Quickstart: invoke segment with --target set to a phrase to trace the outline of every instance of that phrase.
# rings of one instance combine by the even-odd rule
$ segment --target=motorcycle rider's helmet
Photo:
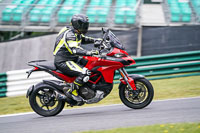
[[[87,16],[83,14],[75,14],[77,15],[73,15],[71,21],[71,23],[74,29],[78,30],[81,34],[86,34],[88,32],[89,24],[89,20]]]

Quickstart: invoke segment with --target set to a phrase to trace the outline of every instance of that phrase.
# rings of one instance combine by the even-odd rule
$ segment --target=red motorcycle
[[[103,33],[102,41],[100,45],[96,45],[100,52],[100,55],[96,56],[84,56],[78,63],[89,69],[92,73],[87,83],[80,87],[78,91],[79,95],[83,97],[85,104],[89,104],[96,103],[100,101],[108,95],[111,91],[113,87],[113,83],[115,72],[117,69],[123,78],[118,79],[122,82],[119,85],[119,95],[122,102],[127,106],[134,109],[140,109],[145,107],[150,104],[153,98],[154,94],[154,90],[150,82],[142,75],[134,74],[129,75],[123,67],[129,66],[135,64],[135,62],[128,54],[124,49],[118,38],[109,30],[102,29]],[[48,61],[41,60],[37,61],[32,61],[27,64],[35,68],[27,72],[29,77],[32,72],[39,71],[45,71],[59,79],[60,80],[44,80],[37,84],[30,87],[27,92],[27,99],[29,96],[29,102],[33,110],[38,114],[44,116],[54,116],[61,112],[64,107],[66,102],[70,106],[75,106],[77,102],[70,98],[67,98],[66,101],[61,101],[56,99],[56,92],[64,94],[71,87],[73,87],[73,82],[76,77],[70,77],[64,74],[55,67],[53,61]]]

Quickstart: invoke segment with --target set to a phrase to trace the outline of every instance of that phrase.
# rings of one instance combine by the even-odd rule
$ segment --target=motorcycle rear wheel
[[[55,90],[52,86],[42,83],[40,83],[36,85],[33,91],[29,97],[29,102],[31,106],[32,109],[38,114],[45,117],[54,116],[60,113],[63,109],[65,105],[65,103],[64,101],[60,101],[56,100],[55,95]]]
[[[153,98],[154,94],[154,90],[150,82],[146,79],[138,79],[134,81],[137,89],[134,91],[128,87],[129,86],[121,83],[119,93],[120,98],[123,103],[128,107],[135,109],[141,109],[149,105],[151,102]]]

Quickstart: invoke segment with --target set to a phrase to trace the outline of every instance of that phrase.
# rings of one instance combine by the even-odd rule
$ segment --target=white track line
[[[177,100],[181,100],[194,99],[199,99],[200,97],[200,96],[196,96],[198,97],[194,97],[180,98],[170,99],[156,100],[152,102],[159,102],[170,101]]]
[[[36,112],[25,112],[27,113],[22,113],[12,114],[4,115],[0,115],[0,118],[5,117],[18,116],[23,115],[34,114]]]
[[[71,111],[76,110],[89,109],[94,108],[109,107],[122,105],[124,104],[113,104],[109,105],[103,105],[88,107],[79,108],[69,109],[63,109],[66,110]],[[163,102],[170,101],[181,100],[196,99],[200,99],[200,96],[196,97],[194,97],[182,98],[171,99],[161,100],[155,100],[152,102]],[[24,115],[35,114],[35,112],[25,112],[27,113],[22,113],[12,114],[4,115],[0,115],[0,118],[6,117],[17,116]]]

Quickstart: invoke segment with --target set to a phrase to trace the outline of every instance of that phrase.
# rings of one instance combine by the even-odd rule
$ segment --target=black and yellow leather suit
[[[82,86],[83,82],[83,79],[86,73],[82,66],[80,66],[77,62],[79,58],[79,56],[87,56],[91,55],[91,52],[86,50],[81,47],[81,44],[85,44],[94,43],[95,41],[95,39],[90,37],[85,36],[82,34],[77,33],[77,31],[71,27],[66,27],[62,28],[57,36],[53,54],[54,54],[55,58],[54,57],[54,62],[57,68],[65,74],[69,76],[75,76],[77,77],[74,82],[75,85]],[[76,89],[71,93],[76,96],[78,95]]]

